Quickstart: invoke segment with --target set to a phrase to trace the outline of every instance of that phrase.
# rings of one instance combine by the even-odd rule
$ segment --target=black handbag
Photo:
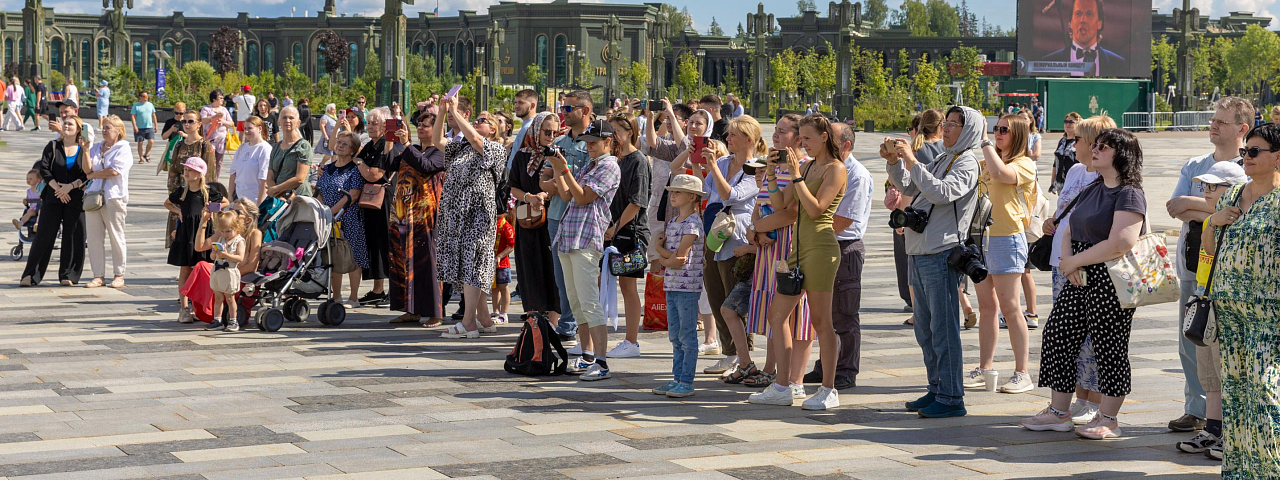
[[[1056,235],[1056,229],[1054,234],[1043,235],[1029,246],[1028,260],[1039,271],[1052,271],[1052,250]],[[1055,227],[1059,225],[1061,218],[1066,216],[1074,207],[1083,193],[1083,189],[1067,206],[1062,213],[1055,218],[1053,223]]]
[[[1218,333],[1215,310],[1216,306],[1210,296],[1210,289],[1212,285],[1212,278],[1218,262],[1218,254],[1221,249],[1225,233],[1230,225],[1224,227],[1218,235],[1215,247],[1214,260],[1210,267],[1205,290],[1202,294],[1193,296],[1185,306],[1187,309],[1184,316],[1183,331],[1183,336],[1198,346],[1206,347],[1218,342]],[[1232,206],[1237,205],[1243,192],[1243,187],[1232,204]]]
[[[623,276],[632,275],[644,271],[647,266],[647,249],[643,242],[637,242],[632,250],[625,252],[616,255],[610,254],[607,262],[610,274],[614,276]]]

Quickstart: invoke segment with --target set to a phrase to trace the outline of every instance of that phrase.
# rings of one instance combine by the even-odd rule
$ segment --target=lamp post
[[[769,108],[768,80],[770,67],[766,49],[766,37],[774,31],[774,18],[772,14],[766,14],[762,3],[759,3],[757,13],[747,15],[747,29],[749,35],[754,37],[755,41],[753,60],[753,70],[754,88],[751,94],[752,100],[752,115],[758,118],[766,116]]]
[[[706,54],[706,50],[700,48],[695,51],[698,62],[698,71],[699,75],[698,78],[700,84],[705,84],[706,70],[706,66],[705,60]]]
[[[1177,53],[1177,68],[1176,91],[1174,99],[1174,107],[1175,111],[1191,110],[1192,93],[1192,77],[1191,73],[1192,61],[1190,52],[1193,40],[1192,33],[1198,26],[1199,10],[1190,8],[1190,0],[1184,0],[1182,9],[1175,8],[1173,12],[1176,27],[1179,31],[1180,40]]]
[[[476,79],[475,92],[476,98],[476,103],[480,106],[480,110],[489,110],[488,104],[490,95],[488,84],[489,79],[487,75],[479,75]],[[484,64],[485,45],[481,44],[474,49],[478,63]]]
[[[580,50],[577,52],[578,56],[578,60],[580,65],[586,62],[586,66],[583,68],[590,68],[590,64],[585,61],[589,58],[584,50]],[[590,85],[579,85],[579,86],[589,90],[592,87],[594,87],[594,81],[595,75],[592,73],[591,78]],[[590,72],[590,70],[587,71]]]
[[[605,62],[607,71],[606,94],[606,99],[609,100],[619,95],[619,63],[622,57],[620,43],[624,37],[624,27],[619,21],[616,15],[611,14],[608,21],[604,27],[606,45],[602,55]]]
[[[850,46],[853,41],[853,31],[861,22],[861,4],[853,4],[848,0],[843,0],[840,4],[830,3],[829,23],[839,28],[836,45],[837,63],[835,107],[835,113],[838,117],[847,118],[853,115],[853,102],[851,78],[851,64],[852,60]]]
[[[574,65],[577,61],[577,52],[576,45],[570,43],[566,48],[567,53],[566,78],[566,85],[571,87],[575,84],[574,69]]]
[[[660,11],[652,27],[651,36],[653,43],[651,89],[651,98],[660,98],[664,96],[665,86],[665,50],[668,40],[672,34],[672,23],[668,14]]]

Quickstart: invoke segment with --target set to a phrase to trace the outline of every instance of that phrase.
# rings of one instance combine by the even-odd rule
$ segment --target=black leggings
[[[1075,392],[1078,377],[1076,361],[1086,336],[1090,336],[1096,357],[1100,394],[1118,398],[1131,392],[1131,372],[1128,352],[1134,309],[1121,308],[1114,285],[1104,264],[1094,264],[1083,267],[1087,286],[1078,286],[1068,283],[1062,290],[1053,308],[1042,335],[1040,385],[1064,393]],[[1073,253],[1079,253],[1093,245],[1073,241]]]

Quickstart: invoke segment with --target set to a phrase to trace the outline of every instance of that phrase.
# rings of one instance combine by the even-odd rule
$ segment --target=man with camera
[[[965,416],[962,380],[963,351],[960,341],[960,314],[958,292],[961,274],[986,277],[979,250],[971,241],[971,224],[978,201],[977,186],[980,169],[976,155],[985,129],[985,119],[980,112],[967,107],[952,107],[947,113],[943,126],[943,153],[927,165],[919,163],[907,141],[886,138],[879,154],[888,161],[887,170],[892,184],[904,195],[914,197],[911,206],[891,212],[890,227],[905,229],[905,239],[915,298],[915,335],[922,350],[928,378],[928,394],[905,405],[907,409],[927,418]]]
[[[592,99],[589,93],[584,91],[575,91],[564,96],[561,102],[559,111],[562,115],[564,126],[568,127],[570,131],[554,140],[553,145],[566,160],[571,174],[575,174],[592,160],[587,151],[586,142],[577,140],[578,136],[582,135],[595,118]],[[569,305],[562,267],[557,256],[553,256],[553,262],[556,284],[561,300],[561,314],[556,331],[564,343],[574,342],[577,332],[577,324]],[[556,238],[560,225],[560,221],[569,205],[556,194],[555,183],[549,180],[553,172],[544,168],[543,187],[551,196],[547,214],[547,224],[551,238]],[[570,354],[581,354],[582,345],[575,345]]]

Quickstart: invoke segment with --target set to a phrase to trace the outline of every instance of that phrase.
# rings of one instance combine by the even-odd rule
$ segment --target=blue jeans
[[[673,347],[673,362],[672,371],[675,381],[687,384],[693,383],[698,355],[699,342],[697,331],[697,326],[700,292],[668,291],[666,295],[668,328],[668,335]]]
[[[909,255],[909,266],[915,299],[914,318],[916,339],[922,349],[928,380],[928,391],[936,395],[936,401],[945,405],[954,406],[963,405],[964,394],[962,380],[963,352],[960,340],[960,312],[958,291],[960,283],[960,273],[950,268],[947,263],[949,251],[932,255]]]
[[[555,282],[559,293],[561,314],[556,327],[557,334],[572,336],[577,334],[577,325],[569,305],[562,267],[559,260],[559,256],[552,246],[553,251],[547,253],[552,256]],[[547,224],[550,237],[553,241],[556,238],[560,222],[555,220],[548,219]]]

